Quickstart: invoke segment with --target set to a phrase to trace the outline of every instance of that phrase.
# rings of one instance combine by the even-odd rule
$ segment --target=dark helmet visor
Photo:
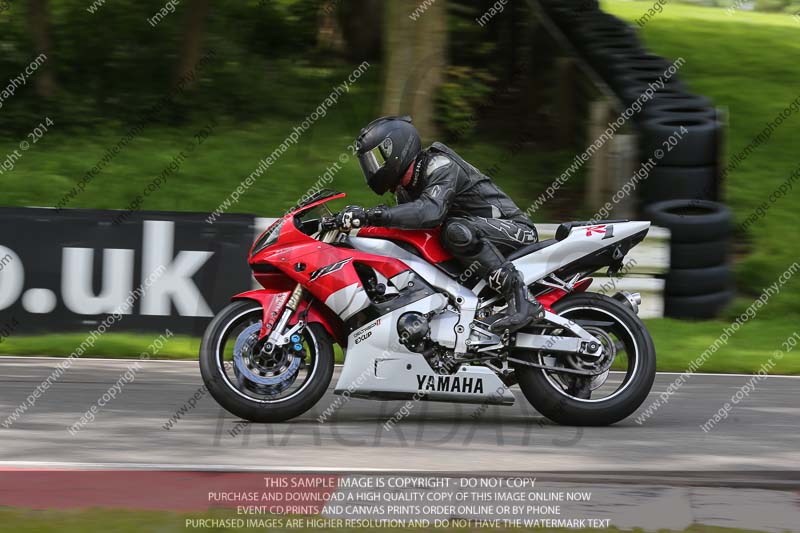
[[[383,168],[386,162],[381,147],[379,146],[364,153],[358,155],[359,163],[369,186],[375,190],[375,180],[373,179],[379,170]]]

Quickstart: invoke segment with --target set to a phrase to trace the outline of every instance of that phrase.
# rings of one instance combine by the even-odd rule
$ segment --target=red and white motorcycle
[[[489,330],[491,320],[506,304],[483,281],[469,282],[440,243],[438,230],[403,230],[368,227],[348,232],[339,231],[326,202],[345,196],[326,189],[271,225],[254,243],[248,260],[261,289],[240,294],[208,324],[200,350],[201,374],[210,393],[227,411],[253,422],[277,422],[299,416],[314,406],[326,392],[334,373],[334,343],[341,345],[346,357],[334,393],[379,400],[415,399],[464,403],[512,405],[516,400],[510,388],[516,383],[536,410],[558,423],[578,425],[608,425],[633,414],[649,393],[655,376],[656,361],[653,340],[637,315],[640,296],[621,292],[612,297],[585,292],[593,280],[588,275],[604,267],[618,271],[627,252],[645,237],[651,223],[635,221],[570,222],[560,225],[555,238],[527,246],[508,256],[522,274],[531,294],[545,306],[546,318],[515,334],[496,335]]]

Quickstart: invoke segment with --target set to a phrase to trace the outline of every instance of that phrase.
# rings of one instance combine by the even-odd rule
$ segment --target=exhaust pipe
[[[622,291],[615,294],[613,298],[618,301],[630,308],[634,313],[638,315],[639,311],[639,306],[641,303],[641,297],[640,293],[630,293],[626,291]]]

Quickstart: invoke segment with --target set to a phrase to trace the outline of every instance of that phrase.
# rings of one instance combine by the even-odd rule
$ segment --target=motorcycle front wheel
[[[543,365],[596,372],[590,377],[537,368],[518,363],[515,368],[521,390],[533,407],[546,417],[560,424],[580,426],[603,426],[616,423],[634,413],[647,397],[653,385],[656,369],[656,353],[652,339],[644,324],[632,310],[615,299],[599,294],[581,293],[568,296],[553,305],[553,310],[558,314],[575,322],[601,341],[604,348],[602,356],[596,360],[570,355],[543,352],[515,354],[516,358]],[[555,335],[572,335],[568,330],[537,327],[536,333]]]
[[[286,346],[267,351],[262,340],[258,340],[263,312],[261,305],[251,301],[236,301],[227,306],[208,325],[200,347],[200,369],[203,380],[209,392],[219,404],[234,415],[253,422],[280,422],[299,416],[313,407],[324,395],[332,378],[334,366],[333,341],[323,326],[313,323],[308,325]]]

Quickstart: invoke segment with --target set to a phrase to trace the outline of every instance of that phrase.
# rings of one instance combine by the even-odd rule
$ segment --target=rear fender
[[[242,293],[232,297],[232,301],[241,300],[252,300],[258,302],[263,308],[262,326],[259,338],[263,338],[271,333],[273,328],[285,309],[292,292],[288,291],[267,289],[259,289]],[[341,346],[345,346],[346,340],[343,334],[341,321],[326,308],[314,300],[310,306],[308,302],[302,303],[289,321],[290,325],[296,324],[299,319],[301,313],[308,309],[308,313],[306,317],[306,323],[320,323],[326,330]]]

